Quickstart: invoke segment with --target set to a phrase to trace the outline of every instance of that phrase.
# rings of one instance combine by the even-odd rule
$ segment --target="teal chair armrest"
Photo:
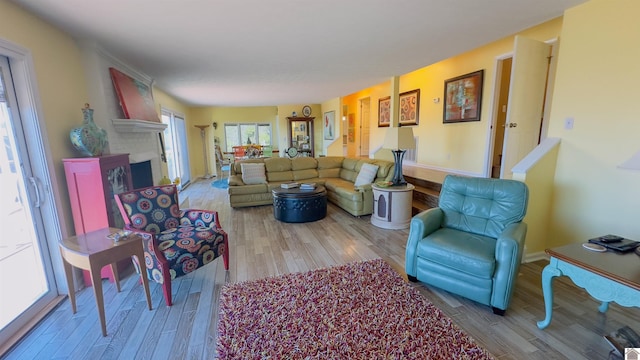
[[[514,288],[514,285],[522,258],[527,228],[527,224],[523,222],[508,225],[497,239],[495,252],[496,266],[494,277],[491,305],[497,308],[505,310],[509,305]]]
[[[410,225],[410,230],[407,242],[405,260],[405,270],[408,275],[416,277],[416,254],[418,243],[427,236],[440,228],[444,214],[440,208],[432,208],[415,215],[412,219]]]

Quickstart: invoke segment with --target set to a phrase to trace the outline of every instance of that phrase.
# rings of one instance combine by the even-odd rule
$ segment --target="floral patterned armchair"
[[[148,278],[162,285],[167,306],[172,306],[171,281],[176,278],[187,274],[211,262],[222,255],[225,269],[229,268],[228,234],[221,228],[217,212],[204,210],[180,210],[176,185],[150,187],[117,194],[115,198],[125,222],[125,228],[142,235],[143,239],[145,262]]]

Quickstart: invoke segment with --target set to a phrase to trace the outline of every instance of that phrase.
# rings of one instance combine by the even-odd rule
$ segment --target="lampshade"
[[[415,149],[415,140],[413,134],[412,128],[408,127],[391,127],[387,129],[387,131],[383,146],[383,148],[392,149]]]

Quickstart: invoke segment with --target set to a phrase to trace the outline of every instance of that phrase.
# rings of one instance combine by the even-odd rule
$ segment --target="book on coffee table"
[[[286,182],[288,183],[283,183],[281,184],[281,188],[288,189],[295,188],[299,186],[299,183],[297,182]]]
[[[605,240],[604,241],[599,237],[597,238],[589,239],[588,242],[600,245],[610,250],[618,252],[626,252],[633,251],[636,247],[640,246],[640,242],[633,240],[622,238],[622,240],[618,240],[614,242],[609,241]]]
[[[300,189],[303,190],[311,190],[315,189],[316,185],[316,183],[303,183],[300,185]]]

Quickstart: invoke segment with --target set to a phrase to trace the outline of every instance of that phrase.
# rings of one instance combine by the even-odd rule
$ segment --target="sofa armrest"
[[[242,179],[241,175],[230,175],[228,178],[228,185],[231,186],[241,186],[245,185]]]
[[[363,184],[365,185],[354,186],[354,189],[357,191],[361,192],[372,191],[372,184]]]
[[[523,222],[508,225],[499,236],[496,243],[495,255],[496,263],[496,267],[493,280],[493,287],[491,303],[492,306],[505,310],[509,305],[520,264],[522,259],[527,228],[527,224]]]
[[[427,236],[440,228],[444,214],[440,208],[433,208],[422,212],[414,216],[411,221],[409,234],[406,247],[405,264],[405,270],[407,274],[416,277],[416,254],[418,243]]]

